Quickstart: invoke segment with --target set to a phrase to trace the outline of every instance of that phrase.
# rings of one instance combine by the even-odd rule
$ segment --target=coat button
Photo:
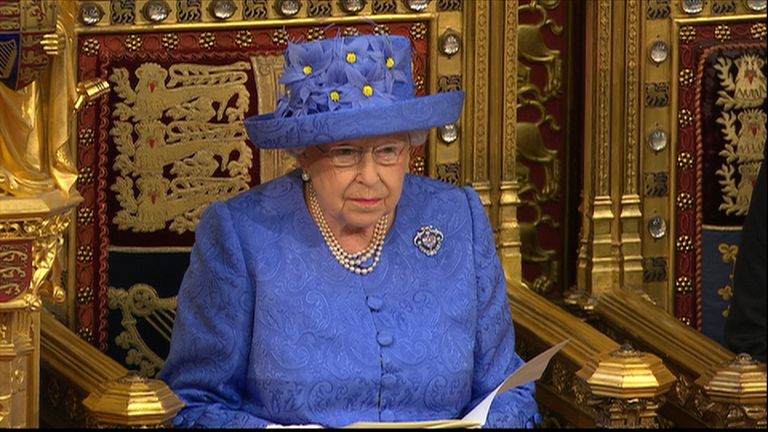
[[[367,304],[371,310],[377,311],[381,309],[383,302],[380,298],[373,296],[369,296],[367,299]]]
[[[391,410],[383,410],[381,413],[381,420],[386,422],[390,422],[395,420],[395,415],[393,411]]]
[[[380,345],[384,346],[388,346],[392,344],[393,340],[393,338],[391,334],[387,332],[379,332],[377,336],[377,340]]]
[[[381,381],[383,386],[391,388],[394,387],[397,382],[397,377],[393,374],[384,374],[382,377],[382,381]]]

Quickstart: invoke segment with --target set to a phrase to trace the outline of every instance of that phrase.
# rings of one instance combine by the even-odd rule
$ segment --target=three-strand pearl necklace
[[[388,214],[383,215],[376,223],[371,241],[367,247],[363,250],[354,254],[346,252],[339,243],[325,220],[324,216],[317,199],[317,195],[311,183],[307,182],[309,210],[334,258],[347,270],[356,274],[365,275],[371,272],[379,262],[388,224]],[[372,259],[371,265],[366,266],[362,265]]]

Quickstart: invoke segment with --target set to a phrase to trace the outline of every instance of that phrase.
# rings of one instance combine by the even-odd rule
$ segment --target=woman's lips
[[[376,205],[383,200],[379,199],[352,199],[350,200],[357,204],[364,207],[371,207]]]

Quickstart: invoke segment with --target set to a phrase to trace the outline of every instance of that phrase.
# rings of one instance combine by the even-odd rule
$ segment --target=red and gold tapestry
[[[678,125],[678,145],[676,159],[675,316],[723,343],[723,327],[733,289],[733,270],[738,251],[741,228],[748,210],[754,182],[763,159],[766,136],[766,27],[764,22],[743,22],[684,25],[679,28],[680,47]]]

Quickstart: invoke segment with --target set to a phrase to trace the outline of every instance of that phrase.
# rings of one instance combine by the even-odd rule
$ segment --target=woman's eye
[[[399,148],[396,146],[383,146],[378,149],[377,152],[381,154],[386,155],[394,154],[398,153]]]
[[[333,149],[332,150],[332,154],[336,155],[337,156],[351,156],[355,154],[356,152],[354,148],[338,147]]]

